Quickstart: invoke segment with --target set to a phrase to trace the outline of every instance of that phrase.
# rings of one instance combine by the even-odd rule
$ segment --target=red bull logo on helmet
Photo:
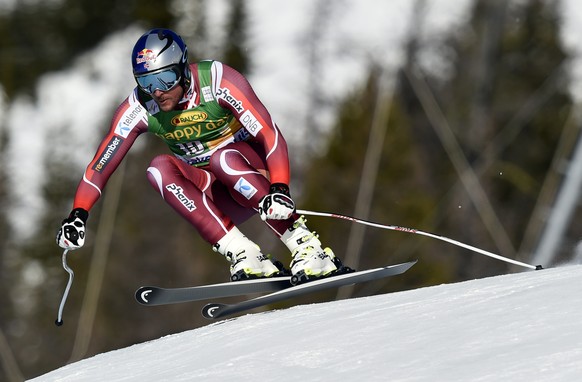
[[[139,64],[152,61],[156,61],[157,55],[153,50],[149,49],[143,49],[137,53],[136,62],[136,64]]]

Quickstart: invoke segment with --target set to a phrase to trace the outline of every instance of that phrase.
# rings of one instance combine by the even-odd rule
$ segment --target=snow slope
[[[100,355],[66,366],[34,379],[33,381],[224,381],[447,381],[582,381],[582,265],[571,265],[551,269],[514,274],[370,297],[301,306],[283,310],[248,315],[210,324],[204,327]]]

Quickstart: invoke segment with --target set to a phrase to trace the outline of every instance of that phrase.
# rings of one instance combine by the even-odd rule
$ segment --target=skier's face
[[[184,95],[184,91],[182,86],[176,86],[171,89],[167,91],[156,89],[151,95],[154,100],[159,106],[160,110],[165,112],[173,110],[178,104]]]

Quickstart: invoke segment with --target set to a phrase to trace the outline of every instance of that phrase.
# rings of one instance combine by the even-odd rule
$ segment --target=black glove
[[[62,225],[56,236],[56,242],[61,248],[69,250],[74,250],[83,246],[85,241],[85,225],[89,215],[87,211],[80,208],[75,208],[67,218],[62,221]]]
[[[264,221],[268,219],[283,220],[290,218],[295,211],[295,204],[290,196],[289,188],[286,184],[280,183],[275,183],[270,186],[270,193],[265,196],[260,200],[258,209],[261,219]]]

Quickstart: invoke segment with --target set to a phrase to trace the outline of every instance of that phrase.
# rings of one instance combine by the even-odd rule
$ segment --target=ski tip
[[[407,266],[406,270],[410,269],[411,267],[415,265],[418,261],[419,260],[416,259],[412,260],[408,262],[401,264]]]
[[[150,299],[150,295],[153,291],[153,288],[149,287],[141,287],[135,291],[135,298],[137,302],[143,305],[148,305],[150,304],[149,297]]]
[[[202,314],[205,318],[210,319],[215,319],[220,317],[221,315],[221,310],[226,306],[225,304],[213,303],[209,303],[204,306],[202,310]]]

